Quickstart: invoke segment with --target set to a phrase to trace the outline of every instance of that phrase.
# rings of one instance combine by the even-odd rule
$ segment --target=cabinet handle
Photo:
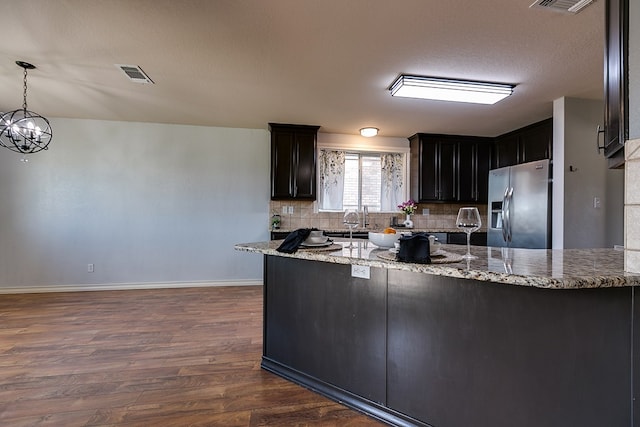
[[[600,150],[604,150],[606,147],[606,142],[605,140],[605,145],[600,146],[600,142],[599,144],[600,139],[600,135],[601,133],[604,134],[606,130],[599,125],[597,125],[596,132],[597,130],[596,138],[596,142],[597,152],[599,155],[600,151]]]

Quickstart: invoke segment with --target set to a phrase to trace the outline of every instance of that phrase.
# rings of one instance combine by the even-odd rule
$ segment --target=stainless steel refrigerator
[[[549,160],[539,161],[491,170],[489,174],[489,187],[487,241],[487,246],[523,248],[551,248],[551,166]]]

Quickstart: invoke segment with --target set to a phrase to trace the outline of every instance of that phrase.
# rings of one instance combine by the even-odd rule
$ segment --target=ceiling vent
[[[595,0],[537,0],[529,7],[531,8],[553,10],[553,11],[576,14]]]
[[[146,73],[137,65],[133,65],[115,64],[115,66],[125,73],[126,76],[132,81],[138,83],[151,84],[155,84]]]

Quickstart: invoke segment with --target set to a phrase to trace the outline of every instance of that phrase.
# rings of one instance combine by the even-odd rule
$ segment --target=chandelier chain
[[[25,66],[24,70],[23,85],[23,109],[26,113],[27,109],[27,69]]]

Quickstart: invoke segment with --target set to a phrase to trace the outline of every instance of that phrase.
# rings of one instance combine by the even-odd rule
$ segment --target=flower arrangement
[[[403,212],[408,215],[412,215],[415,211],[417,209],[417,205],[415,201],[413,199],[409,199],[408,201],[401,203],[403,204],[398,205],[398,208]]]

